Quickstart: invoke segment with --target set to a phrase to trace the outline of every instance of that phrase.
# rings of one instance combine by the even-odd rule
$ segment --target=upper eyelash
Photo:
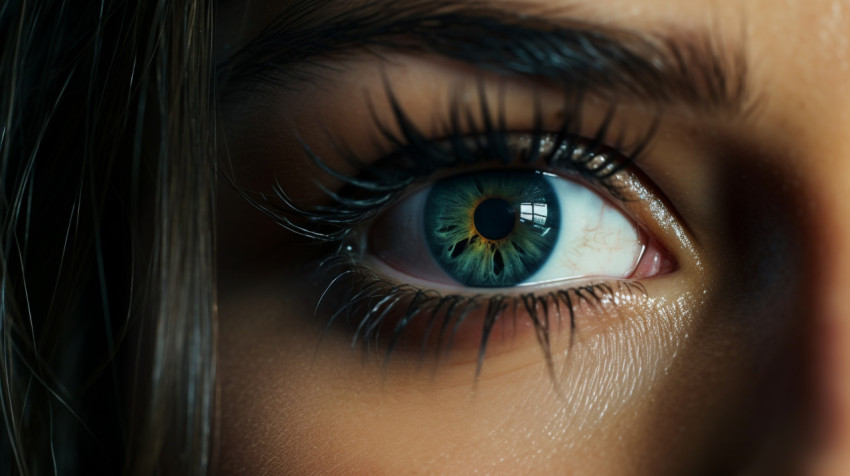
[[[478,83],[480,121],[476,121],[473,108],[465,106],[457,99],[452,100],[448,117],[444,122],[439,139],[431,139],[417,127],[405,112],[385,76],[384,89],[392,111],[398,135],[378,119],[371,100],[369,104],[371,115],[381,137],[393,150],[374,163],[368,163],[341,144],[333,143],[345,162],[359,172],[350,176],[331,167],[296,133],[305,155],[326,174],[345,184],[339,192],[330,189],[317,180],[316,184],[328,197],[332,204],[306,208],[297,205],[277,181],[271,196],[245,197],[257,208],[286,229],[304,237],[323,242],[339,242],[346,238],[354,226],[374,216],[399,197],[408,186],[443,169],[497,160],[504,166],[515,161],[531,165],[539,162],[580,174],[587,179],[607,187],[612,196],[619,197],[617,188],[607,186],[605,180],[628,167],[646,150],[658,127],[660,115],[656,116],[628,154],[623,152],[623,135],[619,136],[609,146],[608,137],[617,112],[616,102],[610,105],[592,137],[584,138],[579,133],[582,127],[582,110],[585,98],[582,90],[564,94],[564,118],[556,131],[545,131],[538,96],[533,103],[534,123],[530,131],[530,149],[519,157],[510,151],[503,96],[499,95],[498,116],[494,117],[482,83]],[[540,149],[544,135],[555,136],[548,153]]]
[[[553,383],[557,383],[549,342],[549,315],[553,309],[559,317],[565,309],[570,319],[570,346],[575,333],[575,305],[582,302],[590,304],[601,303],[604,296],[613,297],[619,292],[646,295],[646,289],[638,282],[624,280],[612,285],[605,282],[546,292],[540,296],[533,293],[475,295],[445,294],[391,281],[358,264],[354,247],[345,244],[352,231],[397,200],[410,185],[442,169],[493,161],[506,165],[516,161],[530,165],[542,162],[547,166],[580,174],[588,180],[603,186],[617,199],[619,190],[605,181],[630,166],[646,149],[657,129],[659,114],[628,153],[624,153],[623,136],[609,142],[609,135],[617,113],[616,102],[610,105],[591,138],[581,137],[584,96],[581,91],[564,94],[564,119],[555,131],[544,129],[539,98],[535,97],[533,126],[526,134],[530,137],[528,149],[522,154],[513,153],[507,141],[511,134],[506,125],[503,95],[496,108],[492,108],[485,94],[483,82],[478,83],[479,110],[463,106],[459,100],[453,100],[439,139],[431,139],[419,129],[405,112],[385,76],[384,87],[398,135],[378,119],[371,100],[369,106],[376,129],[392,151],[374,163],[367,163],[342,145],[334,143],[344,161],[358,171],[355,175],[343,174],[332,167],[295,133],[305,153],[327,176],[345,184],[339,192],[330,189],[317,180],[316,184],[328,197],[333,204],[306,208],[298,206],[279,183],[275,183],[273,196],[244,197],[285,229],[315,241],[336,244],[336,251],[319,266],[318,272],[332,277],[317,304],[316,313],[336,285],[346,281],[344,302],[328,319],[326,329],[343,318],[357,321],[351,345],[355,348],[359,339],[365,351],[379,338],[381,321],[393,312],[402,311],[386,350],[385,364],[414,315],[430,314],[429,327],[441,322],[437,345],[445,344],[437,353],[451,348],[453,338],[465,316],[475,308],[486,307],[475,373],[476,382],[481,371],[491,330],[506,309],[527,311]],[[547,152],[541,146],[544,136],[555,137]],[[446,325],[456,320],[455,325],[447,332]],[[477,111],[481,121],[474,120]],[[423,336],[423,347],[429,337]]]

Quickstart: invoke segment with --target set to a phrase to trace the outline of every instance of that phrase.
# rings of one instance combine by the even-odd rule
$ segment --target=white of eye
[[[577,278],[594,277],[625,278],[633,273],[644,250],[636,227],[623,212],[607,203],[603,198],[585,186],[547,173],[546,177],[558,198],[561,211],[559,236],[550,256],[538,271],[520,285],[529,285]],[[528,205],[520,209],[521,219],[531,222],[543,212]]]

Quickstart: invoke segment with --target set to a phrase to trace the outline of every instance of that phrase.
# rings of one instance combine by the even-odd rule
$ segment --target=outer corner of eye
[[[636,279],[640,279],[658,277],[666,275],[676,271],[679,267],[678,260],[661,244],[659,240],[645,231],[641,230],[643,236],[642,241],[644,245],[642,252],[636,263],[634,269],[629,278]]]
[[[675,271],[677,264],[671,254],[661,246],[660,242],[619,208],[586,185],[554,174],[528,169],[498,169],[465,173],[440,180],[396,203],[373,223],[368,234],[370,254],[403,276],[446,286],[460,286],[466,288],[506,288],[589,278],[634,279],[655,277]]]

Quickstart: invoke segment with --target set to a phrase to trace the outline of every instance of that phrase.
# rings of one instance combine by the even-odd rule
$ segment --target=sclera
[[[560,203],[561,217],[558,239],[550,257],[538,271],[521,285],[529,285],[587,277],[628,278],[637,266],[645,247],[641,240],[637,227],[623,211],[612,205],[588,187],[547,172],[547,179],[555,190]]]

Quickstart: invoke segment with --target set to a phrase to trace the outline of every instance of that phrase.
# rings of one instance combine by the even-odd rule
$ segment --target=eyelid
[[[578,319],[612,312],[610,307],[603,311],[594,307],[606,300],[620,302],[632,295],[649,300],[642,282],[616,281],[589,282],[567,289],[555,289],[542,295],[526,294],[491,294],[487,296],[444,294],[430,288],[390,281],[356,261],[359,251],[347,238],[360,224],[374,216],[379,208],[395,201],[415,181],[449,172],[440,167],[431,167],[408,176],[411,180],[379,192],[378,202],[369,202],[369,196],[357,182],[372,179],[399,170],[382,167],[385,163],[395,165],[411,151],[403,145],[411,142],[392,135],[400,132],[379,113],[389,110],[395,96],[394,90],[384,89],[388,103],[373,102],[377,114],[366,120],[350,122],[354,131],[364,137],[372,127],[384,128],[385,138],[378,142],[373,134],[369,141],[381,144],[374,149],[387,151],[394,146],[393,152],[381,159],[354,149],[349,150],[345,140],[332,140],[323,144],[322,135],[303,138],[301,144],[317,164],[326,166],[320,182],[329,194],[325,201],[316,206],[309,205],[300,207],[281,190],[282,206],[278,205],[277,221],[295,231],[312,233],[320,226],[319,233],[329,233],[323,238],[334,243],[338,250],[319,268],[323,278],[328,280],[315,313],[328,316],[329,322],[351,319],[358,328],[366,325],[366,330],[354,332],[354,339],[377,339],[376,331],[393,332],[405,323],[418,318],[424,307],[410,308],[407,303],[426,298],[433,305],[444,303],[466,303],[484,307],[468,336],[481,338],[479,352],[482,356],[486,343],[486,331],[483,337],[481,323],[490,319],[490,308],[498,310],[506,306],[522,309],[526,298],[550,304],[561,302],[565,307],[569,302],[570,325],[575,326],[572,305],[576,305]],[[458,96],[451,96],[457,111],[474,111],[476,120],[479,116],[490,117],[490,128],[479,126],[477,131],[464,128],[455,134],[440,133],[441,127],[451,123],[451,108],[447,114],[432,104],[432,108],[416,112],[416,118],[410,117],[407,102],[409,90],[398,96],[395,120],[402,112],[417,135],[419,142],[434,147],[455,137],[467,141],[474,137],[473,132],[484,138],[488,133],[510,133],[521,132],[530,135],[558,130],[551,124],[568,123],[567,137],[597,136],[598,151],[608,150],[610,146],[632,142],[623,137],[641,137],[647,129],[647,121],[635,128],[629,128],[619,118],[620,109],[612,108],[611,104],[582,96],[571,104],[575,107],[559,122],[549,108],[542,119],[544,109],[526,108],[520,119],[512,118],[514,108],[499,106],[499,89],[486,85],[483,95],[480,82],[475,84],[474,96],[490,106],[485,114],[476,101],[454,102]],[[622,208],[628,211],[679,258],[684,256],[677,253],[688,245],[674,242],[681,236],[668,232],[682,229],[657,194],[650,189],[652,182],[640,180],[638,168],[604,179],[609,182],[628,181],[632,191],[623,203]],[[419,128],[430,119],[437,126],[428,131]],[[380,303],[397,302],[399,307],[380,309]],[[375,320],[393,323],[392,329],[385,329]],[[605,132],[600,126],[606,117],[612,117]],[[603,113],[590,116],[585,111],[601,109]],[[530,310],[520,311],[524,319],[532,315]],[[532,101],[527,104],[535,104],[535,94],[526,94]],[[332,130],[323,138],[334,137],[336,131]],[[342,299],[336,306],[327,307],[336,299]],[[342,169],[347,167],[356,173],[352,174]],[[571,301],[557,301],[564,296]],[[460,164],[472,168],[477,164]],[[565,99],[560,105],[571,103]],[[499,160],[490,160],[491,166]],[[328,171],[341,171],[328,175]]]
[[[333,128],[298,125],[306,133],[295,148],[303,147],[315,162],[326,167],[312,179],[326,185],[332,194],[347,193],[344,181],[363,178],[356,171],[375,167],[375,159],[382,156],[390,166],[404,151],[392,153],[395,144],[405,143],[398,126],[400,113],[408,127],[419,133],[420,142],[434,143],[450,139],[452,126],[461,126],[460,137],[467,140],[487,117],[494,131],[504,129],[511,132],[554,131],[566,124],[570,137],[599,136],[598,146],[616,146],[628,144],[639,153],[643,153],[661,119],[660,112],[647,113],[578,92],[566,92],[555,89],[534,89],[522,81],[490,75],[476,76],[472,82],[459,80],[455,68],[444,64],[427,70],[423,77],[417,61],[408,68],[378,68],[379,74],[363,81],[378,81],[384,86],[380,92],[340,96],[332,91],[330,96],[323,94],[319,96],[318,112],[298,119],[327,120],[322,111],[335,111],[330,124]],[[650,230],[661,236],[671,236],[684,243],[688,254],[695,251],[687,230],[649,180],[639,178],[646,184],[636,188],[629,200],[652,200],[653,217],[641,212],[636,218],[648,222],[663,215],[663,230]],[[274,211],[282,209],[297,209],[296,215],[306,215],[312,205],[295,205],[304,202],[287,196],[282,207],[271,202],[266,208],[274,209],[269,215],[282,225],[299,233],[305,232],[300,227],[323,226],[318,215],[292,224],[293,214],[277,217]],[[395,199],[401,189],[390,187],[385,201],[365,208],[363,217],[347,209],[345,216],[337,215],[331,220],[347,226],[374,215],[375,208]],[[278,190],[307,189],[304,185],[285,178]],[[325,226],[320,234],[310,238],[340,239],[341,235]],[[415,83],[400,81],[400,70],[409,72],[411,68],[417,72]],[[668,250],[679,250],[679,244],[667,240],[663,244]],[[341,174],[329,182],[328,170],[339,170]],[[431,170],[417,178],[431,175],[438,177],[441,170]],[[418,101],[435,93],[437,100]],[[448,98],[448,110],[440,105]],[[469,127],[469,118],[475,120],[475,127]],[[334,203],[324,199],[326,209]],[[441,86],[419,88],[421,84]],[[370,132],[376,126],[382,133]],[[439,79],[446,74],[449,79]],[[627,211],[634,211],[626,204]]]
[[[561,150],[565,145],[570,151],[579,151],[579,139],[582,157],[575,157],[576,161],[608,157],[605,167],[595,170],[585,166],[586,174],[604,178],[625,167],[644,151],[655,130],[657,120],[652,121],[638,133],[621,125],[615,129],[616,108],[612,103],[596,122],[594,132],[582,135],[579,130],[587,128],[584,112],[586,97],[579,91],[561,94],[562,108],[559,121],[553,123],[541,102],[538,92],[522,89],[530,102],[520,111],[528,118],[525,126],[515,129],[507,119],[514,109],[508,110],[505,99],[518,100],[515,94],[508,95],[503,83],[494,90],[479,78],[474,101],[462,95],[455,88],[450,98],[449,111],[443,114],[436,110],[431,122],[435,125],[429,133],[420,129],[421,122],[410,117],[406,106],[399,101],[387,76],[382,76],[386,104],[381,108],[367,95],[367,105],[378,136],[370,135],[372,144],[379,144],[381,160],[367,159],[345,140],[325,139],[333,144],[330,154],[316,153],[306,139],[301,141],[304,151],[322,170],[324,174],[339,182],[353,195],[372,194],[370,199],[348,200],[318,181],[318,186],[337,204],[350,208],[359,208],[366,216],[383,206],[412,181],[432,175],[440,170],[499,157],[506,161],[514,161],[505,151],[506,147],[502,139],[509,131],[530,130],[531,144],[541,143],[536,139],[551,131],[555,143],[547,155],[564,154]],[[524,161],[548,160],[545,153],[535,150]],[[340,165],[359,172],[355,174],[336,171]],[[405,179],[395,178],[384,184],[386,176],[407,175]],[[324,161],[327,155],[334,157],[335,167]],[[390,110],[389,118],[382,118],[378,111]],[[331,221],[353,222],[335,215]],[[605,154],[609,151],[623,151],[630,148],[630,152]],[[448,144],[451,150],[447,152],[441,144]],[[617,141],[609,144],[609,134]],[[480,150],[482,143],[488,147],[487,151]],[[287,207],[294,208],[294,203],[286,203]],[[469,141],[478,142],[470,147]]]

